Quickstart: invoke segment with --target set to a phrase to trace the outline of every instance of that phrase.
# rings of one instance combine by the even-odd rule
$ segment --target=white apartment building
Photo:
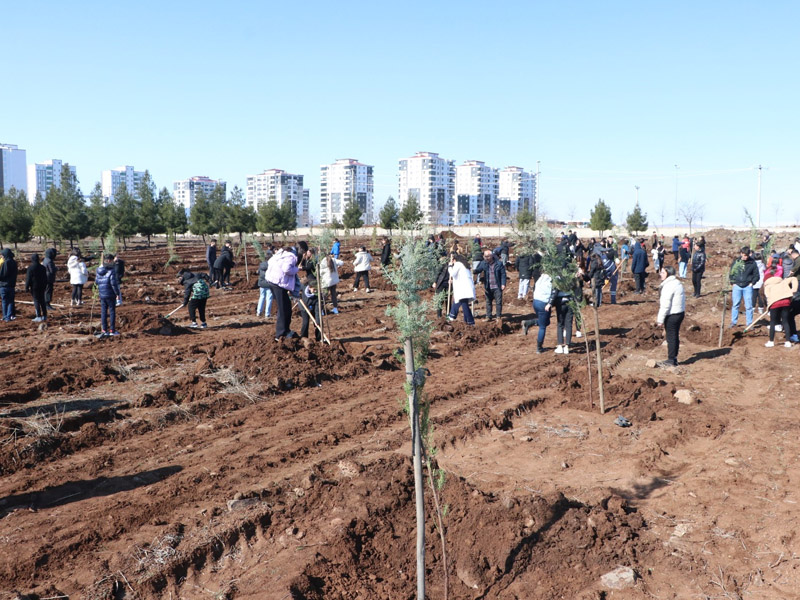
[[[516,166],[510,166],[498,171],[498,197],[496,213],[496,221],[500,223],[510,223],[514,221],[519,211],[527,209],[535,214],[536,210],[536,175]]]
[[[61,187],[61,175],[63,164],[62,160],[53,159],[42,163],[38,163],[27,165],[27,191],[29,200],[33,205],[38,191],[43,199],[52,186]],[[73,177],[76,177],[76,166],[67,165]]]
[[[282,207],[286,202],[291,202],[296,214],[298,227],[306,227],[309,222],[309,208],[303,188],[304,175],[291,174],[279,169],[269,169],[260,174],[247,176],[246,198],[247,204],[255,208],[271,200],[275,200]]]
[[[498,171],[481,161],[469,160],[456,167],[455,192],[456,197],[455,224],[460,225],[478,223],[493,223],[495,219],[496,205],[498,194]]]
[[[27,191],[26,150],[20,149],[17,145],[0,143],[0,192],[7,193],[13,187],[18,190]]]
[[[427,224],[447,226],[454,223],[455,167],[454,162],[439,157],[438,153],[426,152],[418,152],[414,157],[399,160],[398,181],[399,206],[404,207],[410,194],[416,198],[423,216],[423,222]]]
[[[349,201],[353,199],[362,211],[362,218],[365,223],[373,223],[373,198],[374,194],[373,171],[373,166],[363,164],[354,159],[338,159],[333,164],[321,165],[321,186],[320,190],[321,224],[328,224],[336,220],[341,223]]]
[[[181,204],[188,213],[194,203],[196,193],[200,190],[208,197],[219,184],[226,191],[226,182],[221,180],[215,180],[205,176],[196,176],[188,179],[176,181],[173,182],[173,195],[177,203]]]
[[[142,171],[135,171],[132,166],[123,166],[113,169],[102,171],[101,178],[101,182],[102,192],[107,201],[112,201],[121,183],[125,183],[128,191],[135,199],[139,200],[138,187],[146,172]]]

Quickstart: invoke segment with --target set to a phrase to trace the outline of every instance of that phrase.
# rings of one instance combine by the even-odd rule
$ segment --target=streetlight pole
[[[540,193],[540,162],[538,159],[537,161],[536,184],[534,206],[534,221],[538,221],[539,215]]]
[[[674,202],[675,227],[677,230],[678,226],[678,171],[679,167],[676,163],[674,166],[675,170],[675,204]]]
[[[636,196],[636,205],[638,208],[639,204],[639,192],[640,186],[636,185],[635,184]]]
[[[760,218],[761,210],[761,183],[762,165],[759,164],[758,169],[758,176],[757,199],[756,220],[757,226],[760,230],[761,224]]]

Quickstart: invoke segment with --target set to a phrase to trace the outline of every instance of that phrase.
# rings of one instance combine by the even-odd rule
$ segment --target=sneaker
[[[195,322],[191,322],[188,327],[191,328],[197,328],[199,327],[197,323]]]
[[[338,308],[334,307],[331,311],[332,314],[339,314],[339,312]]]
[[[545,352],[544,348],[542,347],[537,347],[536,353],[539,354],[541,354]]]
[[[122,306],[122,301],[117,301],[116,304],[117,307]]]
[[[576,339],[577,338],[579,338],[583,337],[583,335],[581,331],[577,331],[575,334]]]
[[[776,324],[775,327],[775,331],[778,332],[782,332],[783,330],[782,325],[780,324]]]
[[[564,345],[563,348],[563,354],[569,354],[569,349],[568,345]]]
[[[354,287],[352,291],[354,292],[354,293],[358,291],[358,290],[359,289]]]
[[[103,330],[98,334],[95,336],[99,339],[102,339],[108,336],[109,335],[108,332],[107,332]]]
[[[110,332],[107,334],[110,336],[116,337],[121,335],[120,334],[118,331],[114,330]]]
[[[9,321],[13,321],[16,320],[16,316],[14,315],[13,315],[9,317]]]
[[[563,347],[560,345],[559,345],[555,348],[554,353],[557,354],[563,354]]]
[[[452,322],[455,321],[455,318],[449,315],[447,315],[446,318],[448,322]]]
[[[672,368],[677,366],[677,364],[674,364],[668,360],[664,360],[666,361],[661,361],[657,363],[656,364],[657,367],[662,368]]]
[[[201,322],[200,328],[206,329],[207,328],[207,324],[208,323],[204,322],[202,324]]]
[[[796,334],[789,337],[789,341],[793,343],[800,343],[800,339],[797,334]]]
[[[527,335],[530,327],[530,324],[526,321],[527,322],[523,322],[522,327],[523,335]]]
[[[784,344],[784,347],[791,348],[793,346],[792,342],[788,341],[787,340]]]
[[[770,348],[775,346],[773,345],[775,345],[773,341],[768,341],[765,343],[765,347]]]

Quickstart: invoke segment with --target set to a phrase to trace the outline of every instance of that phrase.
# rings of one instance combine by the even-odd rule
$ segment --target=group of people
[[[97,286],[101,312],[101,328],[100,337],[117,336],[115,307],[122,305],[122,295],[120,285],[125,272],[125,261],[118,255],[107,253],[102,256],[102,264],[96,269],[95,282]],[[31,294],[35,315],[32,321],[36,323],[47,322],[48,311],[54,310],[52,303],[58,268],[54,262],[58,251],[54,248],[47,248],[44,253],[44,260],[40,260],[40,255],[35,252],[30,255],[30,264],[26,270],[24,291]],[[19,273],[19,268],[12,249],[6,248],[0,253],[0,299],[2,303],[2,321],[9,322],[16,320],[16,297],[15,290]],[[79,248],[72,248],[67,263],[67,270],[72,289],[71,298],[71,306],[81,306],[83,302],[83,289],[89,280],[89,272]]]

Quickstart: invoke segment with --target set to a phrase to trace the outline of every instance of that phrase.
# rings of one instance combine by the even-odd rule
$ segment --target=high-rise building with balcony
[[[500,223],[510,223],[514,221],[519,211],[526,210],[536,213],[536,175],[516,166],[510,166],[498,171],[498,198],[496,212],[496,221]]]
[[[42,163],[38,163],[27,165],[27,190],[29,202],[33,203],[38,192],[43,199],[52,186],[59,188],[61,185],[61,174],[64,164],[61,160],[53,159]],[[73,177],[76,177],[76,166],[67,165]]]
[[[27,191],[26,150],[20,149],[17,145],[0,143],[0,192],[7,193],[12,187],[19,191]]]
[[[122,183],[125,183],[127,190],[135,199],[139,200],[138,187],[146,172],[142,171],[135,171],[132,166],[122,166],[117,168],[102,171],[101,176],[101,182],[102,192],[107,201],[113,201],[116,194],[117,190]]]
[[[187,179],[173,182],[173,194],[176,202],[182,205],[186,211],[190,210],[194,203],[195,197],[198,191],[202,190],[205,195],[209,196],[219,184],[225,192],[226,188],[226,182],[221,180],[215,180],[205,176],[197,176]]]
[[[275,200],[279,206],[283,207],[287,203],[291,203],[296,216],[297,227],[306,227],[309,222],[309,208],[303,185],[304,175],[291,174],[279,169],[269,169],[257,175],[247,176],[246,197],[247,204],[257,209],[262,204]]]
[[[357,204],[362,211],[362,218],[365,223],[373,223],[373,197],[374,193],[373,174],[373,166],[363,164],[353,159],[338,159],[332,164],[321,166],[321,186],[320,190],[321,224],[328,224],[335,221],[342,222],[343,216],[348,204],[351,199]]]
[[[454,161],[443,159],[437,153],[427,152],[418,152],[414,157],[399,160],[398,177],[398,198],[400,207],[404,207],[410,196],[416,198],[423,216],[423,222],[427,224],[445,226],[453,224],[454,220],[455,170]]]
[[[495,210],[498,194],[498,171],[481,161],[471,160],[456,167],[455,191],[456,197],[455,224],[491,223],[495,221]]]

